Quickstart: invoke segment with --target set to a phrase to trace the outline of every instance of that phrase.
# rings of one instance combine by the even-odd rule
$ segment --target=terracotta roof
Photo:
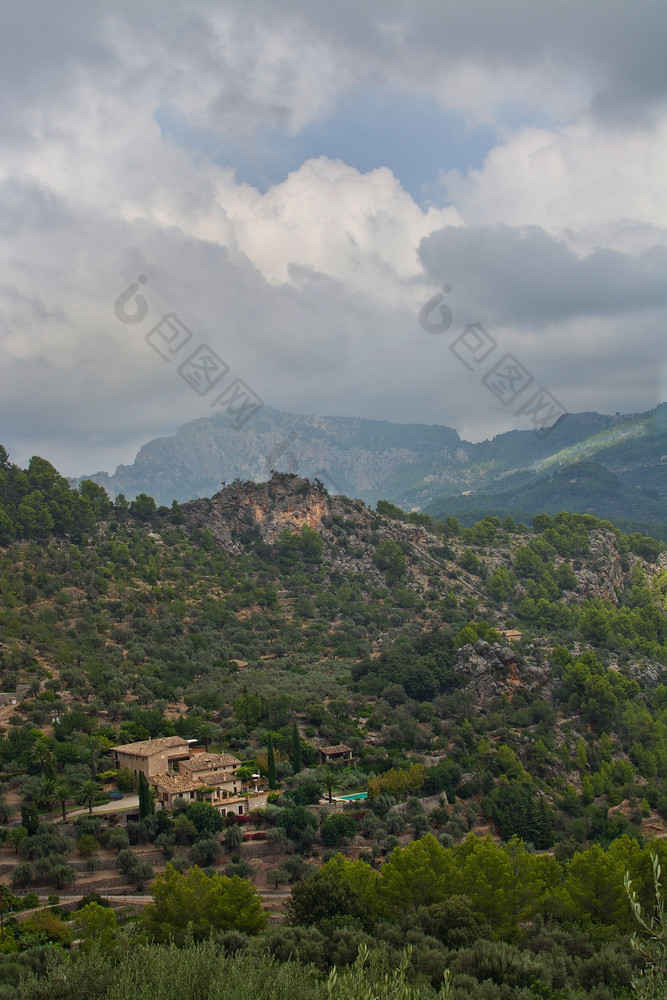
[[[203,771],[214,771],[222,769],[237,768],[241,765],[241,761],[229,754],[221,754],[199,753],[180,763],[180,767],[183,772],[193,773]]]
[[[325,747],[320,747],[319,749],[320,753],[329,754],[347,752],[352,752],[352,748],[345,744],[338,745]]]
[[[147,780],[156,786],[172,793],[179,794],[185,792],[194,791],[204,786],[216,786],[231,783],[235,779],[228,775],[202,774],[193,776],[170,772],[165,774],[150,776]]]
[[[162,738],[154,739],[112,747],[112,751],[122,752],[136,756],[148,757],[165,750],[174,749],[188,750],[190,746],[189,741],[177,736],[171,736]]]

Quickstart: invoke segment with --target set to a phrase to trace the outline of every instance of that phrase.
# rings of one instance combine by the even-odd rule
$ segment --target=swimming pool
[[[340,796],[335,797],[336,801],[347,801],[358,800],[367,798],[367,792],[360,792],[356,793]]]

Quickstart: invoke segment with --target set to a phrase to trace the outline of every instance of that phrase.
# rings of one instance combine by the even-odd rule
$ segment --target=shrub
[[[343,814],[335,814],[328,817],[322,825],[320,832],[323,843],[328,847],[337,847],[343,844],[347,839],[351,839],[356,834],[356,823],[351,817]]]
[[[213,833],[221,831],[224,826],[224,820],[219,811],[207,802],[196,802],[189,806],[185,814],[188,819],[193,823],[198,833]]]
[[[202,867],[206,867],[215,863],[220,856],[223,848],[217,838],[211,836],[200,839],[190,848],[190,857],[193,863]]]
[[[120,827],[112,829],[107,833],[105,846],[112,850],[120,851],[129,847],[129,838],[126,830]]]
[[[115,779],[118,790],[123,793],[130,794],[136,790],[137,781],[132,771],[127,768],[121,768],[116,774]]]

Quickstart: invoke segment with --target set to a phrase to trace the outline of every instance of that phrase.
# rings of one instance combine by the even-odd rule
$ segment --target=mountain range
[[[437,517],[453,515],[468,524],[489,513],[528,519],[535,513],[568,510],[589,513],[662,536],[667,518],[667,402],[645,413],[613,416],[590,412],[566,415],[545,436],[530,430],[512,430],[476,444],[462,440],[454,429],[442,425],[402,424],[360,418],[298,415],[265,408],[239,431],[225,414],[199,419],[181,426],[173,436],[151,440],[140,449],[132,465],[120,465],[112,475],[102,471],[87,477],[105,488],[113,498],[122,492],[128,499],[145,492],[162,504],[213,496],[223,483],[240,480],[266,481],[274,470],[320,480],[330,492],[357,497],[371,505],[384,498],[407,510],[423,510]]]

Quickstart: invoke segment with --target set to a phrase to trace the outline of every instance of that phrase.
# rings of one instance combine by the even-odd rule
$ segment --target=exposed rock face
[[[268,483],[235,482],[209,500],[193,501],[185,507],[186,516],[198,524],[209,528],[217,541],[229,551],[242,552],[243,538],[249,529],[257,529],[264,543],[274,543],[285,528],[297,533],[305,523],[326,538],[329,530],[324,520],[336,517],[349,518],[353,515],[358,531],[372,530],[376,518],[361,501],[328,496],[325,489],[319,489],[307,480],[291,474],[275,474]]]
[[[549,696],[556,683],[551,677],[549,669],[519,657],[516,650],[498,643],[493,644],[480,640],[474,646],[470,644],[465,645],[458,650],[455,666],[455,670],[467,679],[466,687],[473,695],[476,702],[485,702],[496,696],[507,695],[511,700],[517,688],[522,687],[533,693],[541,690],[542,696]]]
[[[326,488],[294,475],[276,473],[268,483],[235,482],[209,500],[195,500],[184,507],[186,518],[192,523],[210,530],[215,540],[230,552],[241,553],[245,543],[255,537],[270,545],[276,543],[284,529],[297,533],[306,525],[319,533],[324,543],[323,560],[340,571],[363,572],[370,584],[386,585],[385,574],[378,569],[372,557],[378,544],[383,538],[393,538],[406,544],[437,543],[437,539],[415,525],[383,520],[367,508],[362,501],[328,495]]]
[[[395,476],[421,483],[428,474],[435,473],[438,482],[456,490],[471,462],[456,431],[445,426],[402,424],[356,418],[301,416],[264,408],[247,425],[236,431],[225,415],[199,419],[182,426],[173,436],[154,439],[140,448],[133,465],[119,465],[112,475],[102,472],[90,476],[114,497],[120,492],[131,498],[144,491],[166,505],[174,498],[180,501],[212,496],[225,483],[239,478],[261,482],[269,479],[273,470],[321,479],[331,492],[344,493],[374,503],[380,498],[396,495]]]
[[[403,548],[408,564],[407,584],[420,588],[427,586],[433,574],[441,580],[442,595],[450,590],[453,571],[459,588],[479,599],[478,613],[484,615],[486,608],[485,584],[473,574],[461,574],[458,560],[466,544],[460,539],[449,539],[446,556],[442,554],[444,539],[421,525],[383,517],[371,510],[360,500],[329,494],[325,485],[288,473],[275,473],[269,482],[260,483],[236,481],[209,499],[190,501],[183,509],[187,520],[192,524],[210,530],[215,540],[228,551],[241,554],[245,544],[255,539],[274,546],[284,528],[296,533],[305,525],[318,532],[324,541],[324,562],[337,570],[364,573],[369,583],[386,586],[385,573],[377,568],[374,557],[378,543],[384,539],[393,539]],[[619,596],[629,584],[629,570],[638,560],[650,575],[656,571],[633,554],[622,560],[613,531],[601,528],[590,531],[590,552],[576,560],[560,560],[575,566],[576,589],[563,592],[561,599],[568,604],[589,596],[619,603]],[[526,544],[520,536],[513,545],[490,549],[486,557],[489,571],[498,565],[512,566],[516,544]],[[519,583],[516,597],[526,596],[525,584]],[[530,683],[540,682],[537,674]]]
[[[624,588],[624,575],[621,563],[621,557],[614,534],[610,531],[594,530],[589,533],[590,555],[587,559],[587,565],[575,571],[579,587],[593,596],[618,604],[618,595]],[[635,561],[637,557],[632,555],[631,561]]]
[[[359,500],[329,495],[325,486],[293,474],[275,473],[268,483],[236,482],[209,499],[192,501],[182,508],[189,524],[210,531],[215,541],[228,551],[241,554],[251,542],[276,547],[284,530],[297,534],[305,524],[319,534],[323,542],[322,561],[327,573],[349,573],[364,580],[368,587],[387,587],[387,575],[376,563],[379,542],[389,538],[396,542],[405,555],[406,571],[400,582],[402,588],[415,591],[415,602],[446,596],[454,588],[455,596],[476,600],[476,617],[496,616],[499,608],[488,607],[484,580],[472,573],[462,573],[459,560],[466,546],[462,538],[451,538],[443,546],[443,537],[418,524],[383,517]],[[520,651],[505,644],[481,642],[459,648],[454,666],[478,706],[495,697],[506,696],[511,700],[519,688],[550,701],[559,682],[550,671],[548,643],[538,638]],[[632,555],[622,558],[613,531],[596,528],[589,533],[590,552],[574,560],[560,560],[576,566],[577,588],[563,593],[561,599],[570,604],[591,597],[618,602],[619,596],[629,585],[631,568],[637,560],[650,578],[657,568]],[[610,668],[623,669],[644,685],[653,686],[664,678],[664,668],[637,661],[622,666],[612,658]],[[517,535],[512,544],[489,550],[489,562],[511,568],[517,546],[525,544],[525,536]],[[572,643],[572,652],[578,656],[579,644]],[[526,590],[519,586],[518,596]]]

